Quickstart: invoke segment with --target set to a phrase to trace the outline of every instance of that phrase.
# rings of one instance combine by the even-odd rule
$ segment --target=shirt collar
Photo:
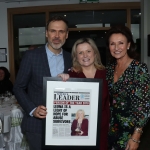
[[[50,57],[55,56],[62,55],[63,53],[63,51],[61,47],[61,52],[58,54],[53,53],[48,47],[46,42],[46,44],[45,47],[47,55]]]

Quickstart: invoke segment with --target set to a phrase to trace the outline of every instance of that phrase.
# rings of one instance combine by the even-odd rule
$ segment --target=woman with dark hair
[[[139,147],[140,139],[142,133],[142,129],[147,122],[150,114],[150,77],[148,73],[147,65],[144,63],[138,61],[136,57],[137,57],[135,49],[136,49],[132,36],[132,34],[129,28],[124,26],[115,26],[110,29],[107,34],[106,38],[107,44],[107,48],[109,49],[111,56],[110,63],[106,66],[107,72],[107,77],[109,89],[110,96],[112,100],[110,105],[111,111],[111,119],[109,133],[109,143],[110,149],[121,150],[135,150]]]
[[[12,93],[13,85],[11,81],[8,79],[10,78],[10,74],[7,68],[4,67],[0,67],[0,94],[2,94],[6,92],[7,91],[8,91]]]

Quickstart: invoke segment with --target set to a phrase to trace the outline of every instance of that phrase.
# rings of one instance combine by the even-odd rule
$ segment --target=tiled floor
[[[138,150],[150,150],[150,119],[149,121],[145,127],[144,126],[143,133],[141,139],[141,141],[140,146]]]

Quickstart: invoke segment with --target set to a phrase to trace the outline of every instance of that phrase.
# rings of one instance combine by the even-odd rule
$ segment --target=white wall
[[[7,48],[8,50],[8,38],[7,23],[7,9],[5,5],[5,8],[3,3],[1,4],[0,2],[0,48]],[[4,66],[8,68],[9,68],[9,58],[8,56],[7,58],[7,62],[5,63],[1,63],[0,61],[0,66]],[[9,54],[7,55],[9,56]]]
[[[37,6],[52,5],[69,4],[78,4],[79,2],[79,0],[59,0],[55,1],[57,0],[44,1],[40,0],[42,1],[34,2],[14,2],[10,3],[0,2],[0,48],[7,48],[8,50],[8,38],[7,21],[7,8],[24,7]],[[100,4],[102,2],[140,2],[140,0],[99,0]],[[0,61],[0,66],[4,66],[8,68],[9,70],[9,52],[7,56],[7,62],[5,63],[1,63]],[[147,0],[148,3],[149,0]]]
[[[147,44],[148,40],[147,42],[147,35],[150,34],[150,8],[149,10],[150,6],[150,0],[141,0],[141,47],[142,61],[146,63],[148,66],[149,72],[150,70],[150,55],[148,58],[147,51],[148,47]]]

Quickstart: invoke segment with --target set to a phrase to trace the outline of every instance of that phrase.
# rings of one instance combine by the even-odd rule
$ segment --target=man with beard
[[[67,73],[68,70],[71,66],[71,58],[70,53],[63,51],[62,47],[68,37],[68,23],[64,17],[55,15],[50,18],[46,26],[46,33],[47,41],[46,45],[40,48],[35,49],[32,51],[27,51],[24,56],[22,60],[14,86],[14,93],[19,103],[25,112],[22,122],[22,132],[25,133],[27,140],[29,144],[30,150],[42,150],[41,146],[42,136],[41,138],[42,130],[42,118],[46,118],[47,112],[47,108],[43,104],[43,77],[55,77],[59,74],[65,72]]]

